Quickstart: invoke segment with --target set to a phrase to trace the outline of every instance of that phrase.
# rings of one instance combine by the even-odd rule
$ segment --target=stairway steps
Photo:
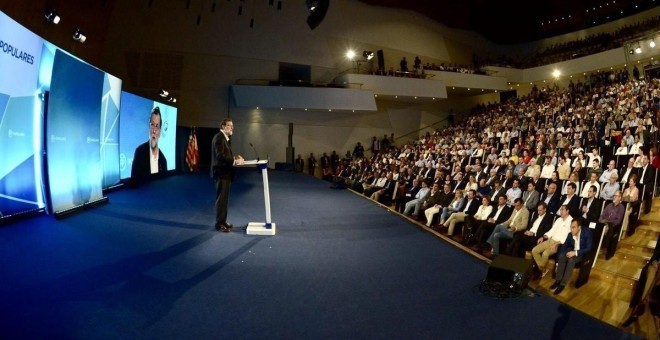
[[[654,231],[645,229],[641,227],[638,227],[633,235],[624,238],[620,240],[618,248],[628,247],[649,248],[651,253],[655,247],[655,242],[657,241],[659,232]]]
[[[610,274],[638,280],[642,267],[648,262],[647,259],[637,256],[631,256],[618,251],[610,260],[605,260],[605,255],[602,251],[599,255],[594,268]]]

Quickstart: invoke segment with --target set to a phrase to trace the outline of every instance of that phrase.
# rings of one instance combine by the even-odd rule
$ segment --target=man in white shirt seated
[[[592,173],[590,177],[590,180],[583,185],[583,188],[581,193],[580,196],[581,197],[585,198],[589,196],[589,189],[593,186],[597,187],[596,193],[596,197],[598,197],[600,192],[600,184],[597,180],[598,177],[597,177],[596,173]]]
[[[555,165],[553,165],[551,161],[553,159],[549,156],[545,156],[545,161],[541,170],[540,177],[548,179],[552,177],[552,175],[555,170]]]
[[[568,205],[562,205],[559,210],[559,218],[556,219],[551,229],[537,240],[537,245],[532,250],[532,255],[537,269],[542,273],[541,277],[545,276],[550,271],[546,267],[550,256],[557,253],[559,246],[565,242],[566,235],[570,232],[570,226],[573,219],[569,213]]]
[[[519,179],[514,179],[512,183],[512,187],[506,191],[507,203],[507,205],[511,206],[515,205],[514,204],[515,199],[523,197],[522,196],[522,191],[519,187],[520,183]]]

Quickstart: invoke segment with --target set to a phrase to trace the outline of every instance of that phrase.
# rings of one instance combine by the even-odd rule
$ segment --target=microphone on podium
[[[257,161],[261,160],[260,159],[258,155],[258,153],[256,149],[253,145],[254,144],[250,143],[248,144],[252,147],[256,157]]]

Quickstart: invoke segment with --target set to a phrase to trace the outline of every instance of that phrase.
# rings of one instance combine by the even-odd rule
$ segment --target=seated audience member
[[[614,195],[620,188],[620,186],[618,182],[618,174],[615,172],[610,175],[608,182],[603,185],[600,195],[600,198],[604,200],[608,201],[612,200]]]
[[[470,189],[467,193],[467,198],[465,203],[462,209],[451,214],[447,220],[443,223],[438,226],[441,227],[446,226],[448,230],[447,231],[447,236],[452,236],[457,222],[463,222],[466,216],[473,216],[479,208],[479,200],[476,196],[476,191]]]
[[[385,204],[390,204],[395,189],[398,183],[393,178],[392,172],[388,172],[386,176],[386,180],[382,188],[376,191],[374,191],[370,197],[373,200]]]
[[[566,180],[568,179],[571,172],[571,168],[569,159],[568,161],[565,156],[560,156],[557,168],[558,176],[560,180]]]
[[[644,202],[644,213],[649,213],[651,209],[652,203],[653,190],[655,185],[656,185],[655,181],[656,171],[649,163],[649,158],[645,157],[642,161],[642,167],[638,169],[638,187],[643,188],[641,193],[640,200]]]
[[[566,181],[565,182],[563,187],[561,191],[561,195],[565,195],[566,194],[568,189],[567,186],[568,183],[574,183],[577,191],[577,188],[579,188],[580,181],[579,183],[578,175],[576,172],[572,172],[569,176],[569,179]]]
[[[527,210],[533,211],[539,201],[540,195],[540,193],[534,189],[536,188],[535,183],[534,183],[530,181],[527,185],[527,189],[522,195],[522,200],[524,205]]]
[[[520,188],[519,189],[520,181],[518,178],[514,179],[512,183],[512,187],[507,190],[506,192],[507,200],[507,204],[512,207],[514,203],[516,198],[520,198],[522,196],[522,192]]]
[[[513,209],[506,204],[506,196],[502,195],[497,198],[497,205],[490,214],[487,220],[475,225],[475,227],[471,230],[475,230],[474,237],[464,240],[464,244],[468,245],[475,242],[483,248],[487,239],[490,235],[496,225],[505,221],[508,219]]]
[[[567,194],[560,198],[560,204],[568,207],[570,215],[573,217],[578,217],[580,214],[580,208],[579,203],[580,199],[576,193],[576,187],[575,183],[570,182],[566,184],[567,190]]]
[[[633,173],[630,177],[627,188],[625,188],[622,194],[622,201],[628,203],[624,217],[623,221],[622,230],[625,230],[628,236],[630,236],[634,233],[636,226],[637,221],[636,217],[638,213],[639,209],[640,197],[640,192],[636,185],[637,181],[637,175]]]
[[[605,169],[601,175],[598,181],[602,183],[608,183],[612,174],[617,174],[618,177],[618,171],[615,167],[615,162],[616,161],[612,160],[608,163],[607,169]]]
[[[492,246],[492,256],[497,256],[499,253],[499,245],[501,239],[512,239],[515,232],[525,230],[529,219],[529,211],[524,206],[523,201],[519,198],[514,201],[514,209],[508,220],[500,224],[496,225],[493,231],[486,242]]]
[[[621,223],[624,217],[625,213],[625,209],[621,203],[622,195],[621,191],[616,191],[613,197],[613,201],[605,206],[599,218],[599,222],[607,225],[606,240],[611,240],[621,229]]]
[[[479,185],[477,189],[477,196],[480,197],[488,196],[490,193],[492,189],[491,188],[487,183],[487,179],[483,178],[479,180]]]
[[[432,206],[428,208],[424,211],[427,221],[427,226],[429,226],[435,215],[441,211],[443,207],[447,206],[451,201],[455,194],[451,190],[450,184],[444,182],[443,186],[443,190],[440,194],[439,200]]]
[[[544,178],[546,179],[551,178],[552,173],[555,171],[555,167],[556,166],[551,163],[552,160],[550,156],[546,156],[545,159],[540,175],[540,178]]]
[[[383,170],[378,177],[374,179],[371,183],[363,183],[363,194],[368,197],[372,197],[371,196],[374,192],[379,190],[383,188],[385,185],[387,181],[387,173]]]
[[[406,203],[414,199],[416,195],[419,191],[421,189],[421,185],[419,183],[419,178],[414,178],[410,187],[405,190],[403,195],[399,196],[395,199],[395,211],[402,213],[404,209]]]
[[[417,194],[415,195],[413,199],[406,203],[404,207],[404,214],[410,215],[414,218],[418,217],[420,212],[421,206],[424,200],[431,190],[428,188],[428,184],[424,181],[421,182],[421,187]]]
[[[596,179],[598,179],[602,173],[604,171],[603,170],[600,166],[599,160],[598,159],[594,159],[592,162],[592,166],[587,170],[586,174],[590,179],[592,174],[596,174]]]
[[[569,209],[567,205],[562,205],[559,210],[559,216],[555,221],[551,229],[537,240],[537,245],[532,250],[532,254],[536,267],[537,273],[542,273],[541,277],[545,276],[550,271],[546,267],[550,256],[557,253],[559,247],[565,240],[566,236],[570,231],[571,220],[573,219],[569,213]]]
[[[524,258],[526,251],[531,251],[533,247],[537,245],[537,240],[550,230],[553,224],[554,218],[552,215],[547,212],[547,205],[543,202],[538,203],[536,211],[530,214],[530,218],[527,225],[527,229],[522,233],[515,233],[513,239],[507,248],[507,254],[512,256]]]
[[[558,212],[560,205],[560,196],[558,192],[556,192],[558,186],[554,183],[550,183],[547,188],[546,192],[542,193],[539,199],[539,202],[544,202],[547,206],[547,212],[554,215],[557,210]]]
[[[596,196],[598,196],[600,191],[600,184],[597,179],[598,179],[598,176],[594,173],[592,173],[589,181],[584,184],[580,197],[584,198],[588,196],[589,191],[592,186],[596,187]]]
[[[486,221],[493,211],[493,207],[490,203],[490,196],[482,196],[482,203],[477,210],[477,212],[472,216],[469,215],[465,216],[464,224],[463,229],[463,239],[462,243],[467,241],[467,239],[474,238],[475,226],[476,226],[485,221]]]
[[[628,155],[629,153],[628,146],[627,148],[627,143],[625,139],[623,139],[622,138],[620,147],[618,147],[615,153],[615,155]]]
[[[589,189],[587,197],[582,200],[582,205],[581,210],[582,214],[581,216],[585,223],[597,222],[600,216],[603,206],[603,201],[596,197],[597,186],[593,185],[588,188]]]
[[[502,186],[502,182],[498,179],[494,181],[494,186],[490,194],[491,202],[494,206],[496,206],[498,202],[498,197],[504,195],[505,195],[507,189],[506,189]]]
[[[426,212],[427,208],[433,207],[437,204],[439,205],[444,195],[442,193],[439,189],[439,185],[435,183],[432,187],[431,191],[429,193],[422,202],[421,205],[420,209],[422,209]]]
[[[625,169],[623,170],[621,175],[619,177],[619,181],[620,183],[625,185],[629,181],[629,177],[634,174],[636,173],[636,171],[634,167],[634,158],[630,158]]]
[[[465,206],[466,200],[464,197],[464,192],[461,190],[456,191],[452,200],[446,205],[441,209],[441,213],[439,225],[444,225],[449,216],[455,212],[461,211]]]
[[[581,261],[585,255],[591,251],[593,244],[593,238],[592,233],[588,226],[582,226],[583,222],[579,218],[571,220],[570,231],[561,247],[557,260],[558,263],[556,272],[555,281],[549,288],[554,291],[554,295],[561,293],[567,284],[570,278],[575,265]]]

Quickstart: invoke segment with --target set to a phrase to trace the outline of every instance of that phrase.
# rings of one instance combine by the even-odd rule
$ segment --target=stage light
[[[77,41],[81,43],[84,43],[86,40],[87,39],[83,32],[78,28],[76,28],[73,33],[73,40]]]
[[[630,49],[629,52],[629,54],[632,54],[630,55],[634,54],[634,50],[632,49]]]
[[[656,44],[654,40],[651,40],[649,43],[649,47],[651,48],[655,48]]]
[[[169,96],[169,92],[167,90],[163,89],[161,89],[159,93],[160,96],[165,98]]]
[[[637,46],[639,47],[635,48],[635,54],[641,54],[642,52],[642,51],[641,47]]]
[[[177,101],[177,99],[173,97],[169,97],[167,101],[171,103],[176,103]]]
[[[307,19],[307,23],[311,30],[316,28],[323,20],[328,10],[330,0],[306,0],[306,5],[309,10],[309,15]]]
[[[45,17],[47,21],[54,24],[58,24],[60,22],[60,18],[56,11],[55,10],[51,10],[46,13]]]
[[[346,54],[346,58],[352,60],[354,59],[356,55],[354,51],[352,50],[348,50]]]
[[[370,60],[374,57],[374,53],[371,51],[365,51],[367,50],[363,51],[363,56],[366,60]]]
[[[314,12],[318,6],[318,1],[312,0],[306,0],[306,5],[310,12]]]

